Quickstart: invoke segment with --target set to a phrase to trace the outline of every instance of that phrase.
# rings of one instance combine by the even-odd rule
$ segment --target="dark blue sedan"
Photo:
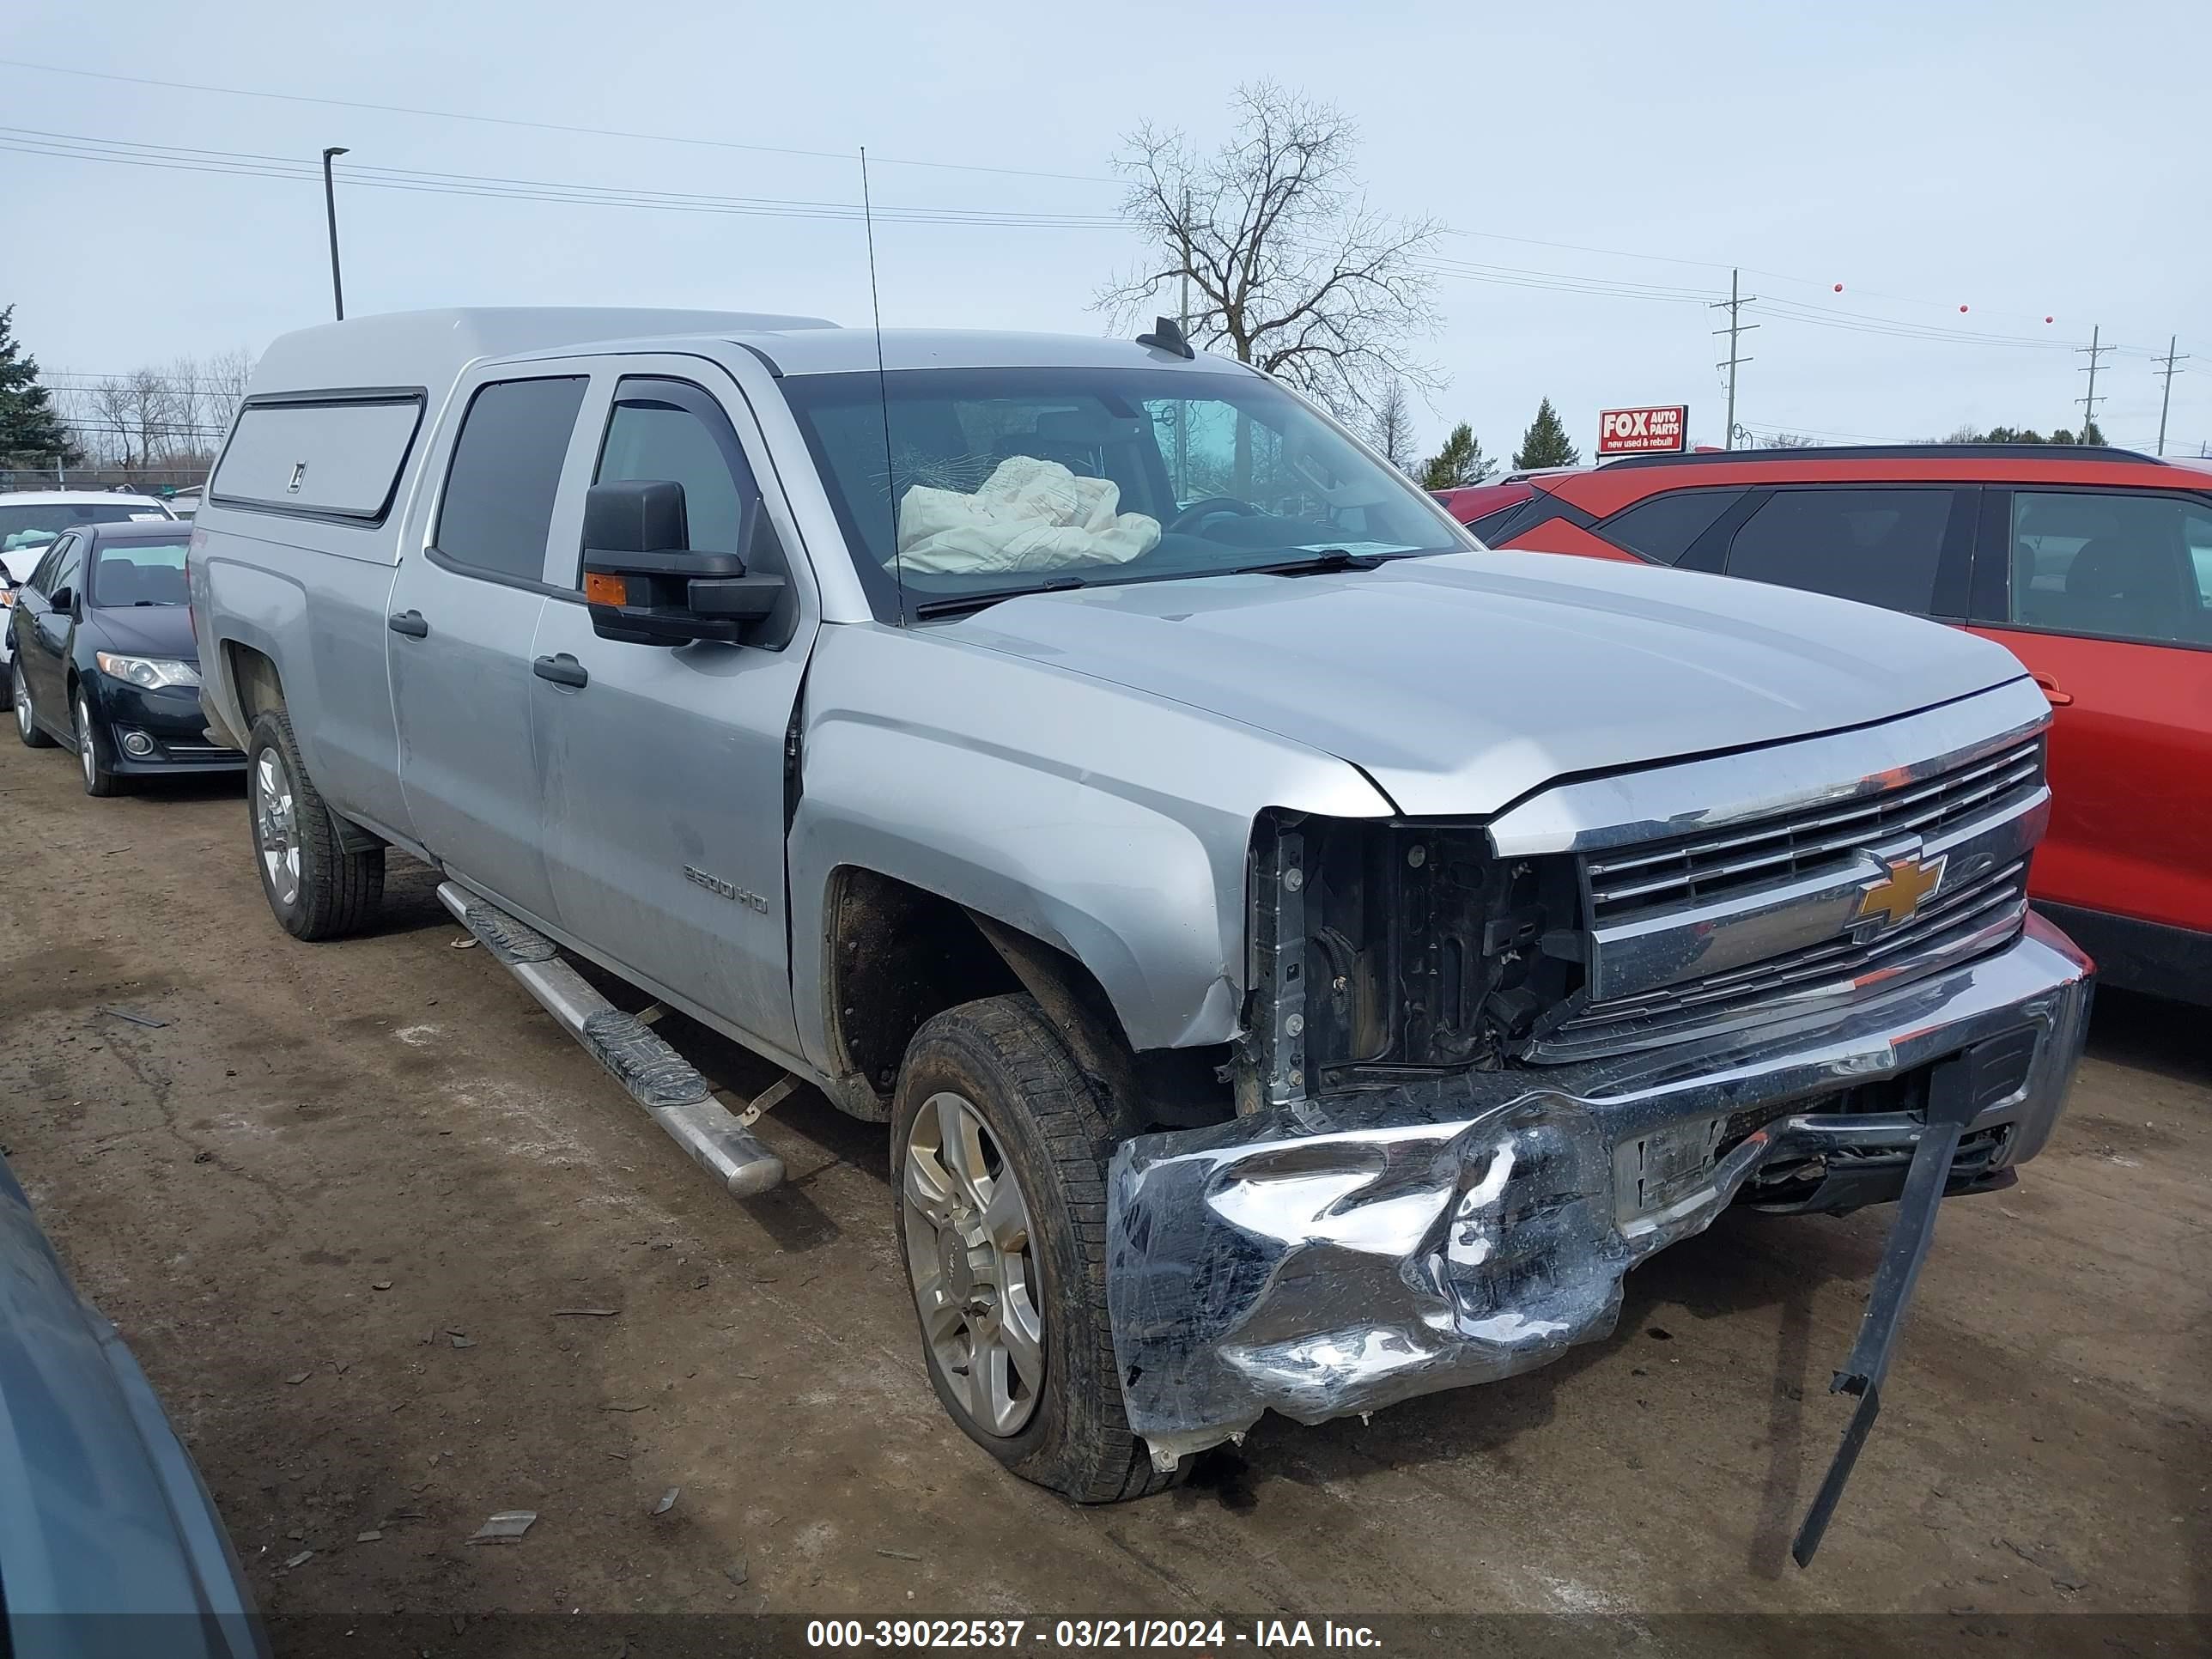
[[[9,617],[14,647],[13,699],[19,736],[32,747],[63,743],[76,750],[87,793],[110,796],[131,777],[175,772],[240,770],[245,763],[240,752],[209,741],[198,701],[199,676],[186,597],[185,568],[189,529],[174,521],[88,524],[61,533],[17,591]]]
[[[144,1375],[109,1322],[77,1296],[4,1160],[0,1160],[0,1651],[18,1659],[266,1659],[267,1644],[229,1540],[204,1484]]]

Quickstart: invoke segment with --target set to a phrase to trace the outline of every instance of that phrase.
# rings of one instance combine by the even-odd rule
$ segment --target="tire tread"
[[[1120,1137],[1116,1119],[1032,998],[1018,993],[969,1002],[935,1016],[918,1030],[908,1054],[937,1044],[984,1047],[1012,1086],[1055,1170],[1085,1280],[1080,1286],[1059,1286],[1060,1295],[1084,1299],[1091,1316],[1060,1320],[1063,1340],[1071,1331],[1091,1346],[1075,1371],[1098,1380],[1089,1394],[1068,1391],[1066,1430],[1049,1459],[1039,1453],[1014,1465],[1015,1472],[1085,1504],[1117,1503],[1151,1495],[1176,1484],[1179,1471],[1157,1471],[1143,1440],[1128,1428],[1106,1309],[1107,1165]]]
[[[248,747],[249,769],[254,755],[263,745],[277,748],[292,778],[295,829],[302,843],[300,902],[290,917],[277,909],[273,892],[268,896],[281,923],[295,937],[312,941],[335,939],[361,931],[374,923],[380,907],[385,876],[385,848],[380,845],[361,852],[346,851],[336,818],[307,775],[288,711],[281,705],[264,710],[255,720]],[[252,830],[249,782],[248,833]],[[257,872],[260,870],[258,842],[255,848]]]

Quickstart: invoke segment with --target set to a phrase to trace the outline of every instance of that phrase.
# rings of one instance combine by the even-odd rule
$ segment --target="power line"
[[[2069,349],[2062,343],[1911,322],[1864,313],[1822,311],[1792,301],[1767,299],[1756,307],[1759,314],[1779,320],[1858,332],[1912,339],[1938,340],[1955,343],[2061,351]]]
[[[470,112],[191,82],[168,78],[143,77],[0,58],[0,66],[139,86],[453,120],[576,135],[669,143],[849,162],[850,153],[756,144],[675,134],[599,128]],[[878,164],[981,173],[1077,182],[1120,185],[1125,181],[1103,177],[910,158],[878,156]]]
[[[346,167],[337,169],[346,183],[363,187],[503,199],[725,215],[858,222],[862,214],[856,204],[788,198],[729,198],[399,169]],[[320,181],[319,167],[311,163],[253,153],[191,149],[182,147],[118,143],[70,135],[48,136],[31,130],[0,128],[0,151],[161,169],[293,180]],[[1117,217],[997,210],[963,210],[911,205],[888,207],[876,216],[908,223],[1063,229],[1120,229],[1125,223]]]
[[[849,152],[760,144],[667,132],[599,127],[465,112],[120,74],[13,58],[0,58],[0,65],[31,71],[130,86],[410,116],[580,136],[665,143],[842,162],[849,161]],[[1443,233],[1457,237],[1497,240],[1626,258],[1713,270],[1733,268],[1723,262],[1447,227]],[[878,155],[877,164],[1099,185],[1119,185],[1125,181],[1111,177],[921,158]],[[1740,267],[1753,275],[1810,287],[1826,286],[1813,278],[1754,267]],[[1868,291],[1870,297],[1929,307],[1939,302],[1909,295],[1889,295]],[[1618,289],[1594,289],[1637,298],[1656,298],[1625,283]],[[1044,226],[1054,222],[1041,216],[1006,222]],[[1086,228],[1097,221],[1057,223],[1053,228]],[[2147,349],[2120,347],[2119,351],[2156,358]],[[643,205],[627,198],[621,205]],[[793,210],[787,216],[808,216]]]
[[[856,204],[807,198],[756,198],[350,164],[337,170],[348,183],[363,187],[556,204],[623,207],[711,215],[851,222],[862,216]],[[0,128],[0,151],[167,170],[295,180],[319,180],[314,164],[284,155],[112,140],[36,129]],[[1428,274],[1494,285],[1682,304],[1707,304],[1711,290],[1431,257],[1413,262]],[[1818,311],[1795,301],[1745,299],[1742,305],[1771,318],[1890,337],[2037,349],[2066,350],[2062,343],[1921,324],[1863,313]],[[1139,228],[1117,216],[916,206],[886,206],[876,216],[892,222],[962,227],[1115,230]],[[2114,345],[2106,349],[2154,356],[2143,349]],[[1577,249],[1582,245],[1543,243],[1537,239],[1500,239]]]

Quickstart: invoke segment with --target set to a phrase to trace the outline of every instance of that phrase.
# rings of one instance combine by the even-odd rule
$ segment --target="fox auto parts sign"
[[[1598,459],[1636,454],[1684,453],[1686,447],[1687,410],[1686,405],[1668,405],[1602,410],[1595,453]]]

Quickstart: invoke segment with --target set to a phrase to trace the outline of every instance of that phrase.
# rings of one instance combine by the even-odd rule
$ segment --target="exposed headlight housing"
[[[104,674],[143,689],[159,689],[166,687],[196,687],[202,683],[195,664],[185,660],[138,657],[100,651],[95,654],[98,666]]]
[[[1479,823],[1337,819],[1270,812],[1255,825],[1251,859],[1248,1026],[1261,1101],[1270,1104],[1444,1071],[1504,1065],[1566,1008],[1583,978],[1577,875],[1566,858],[1498,860]]]

